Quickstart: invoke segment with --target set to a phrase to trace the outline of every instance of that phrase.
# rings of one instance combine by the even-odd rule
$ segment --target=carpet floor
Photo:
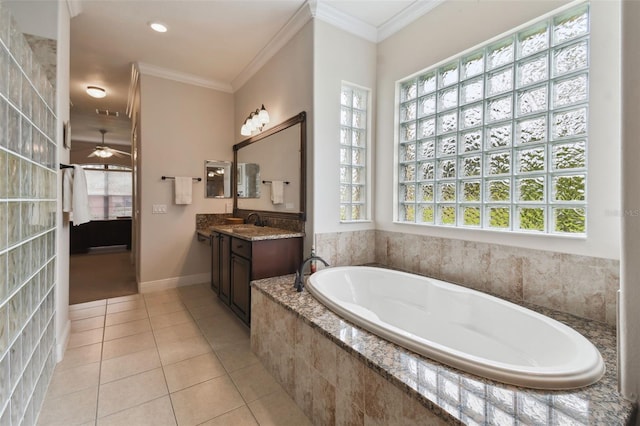
[[[70,256],[69,299],[69,305],[134,294],[138,292],[134,267],[130,259],[131,251],[119,250],[98,251]]]

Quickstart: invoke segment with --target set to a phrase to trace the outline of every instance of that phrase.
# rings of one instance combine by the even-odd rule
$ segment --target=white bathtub
[[[509,384],[540,389],[571,389],[593,384],[605,373],[604,362],[599,352],[591,342],[571,328],[557,321],[520,306],[486,294],[438,280],[397,271],[371,267],[336,267],[323,269],[309,277],[306,287],[313,295],[329,308],[351,322],[390,341],[423,355],[467,372]]]

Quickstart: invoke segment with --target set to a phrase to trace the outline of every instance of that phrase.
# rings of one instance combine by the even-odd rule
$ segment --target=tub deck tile
[[[580,389],[552,391],[531,389],[501,383],[464,372],[417,354],[376,336],[353,325],[333,313],[306,291],[299,293],[292,288],[293,274],[251,282],[254,289],[291,312],[305,323],[391,382],[408,395],[448,423],[466,424],[470,422],[481,424],[493,424],[502,422],[548,424],[563,424],[569,421],[573,424],[592,424],[625,425],[633,419],[635,407],[618,393],[616,374],[616,338],[614,329],[605,324],[525,303],[518,304],[569,325],[594,343],[603,356],[608,371],[597,383]]]

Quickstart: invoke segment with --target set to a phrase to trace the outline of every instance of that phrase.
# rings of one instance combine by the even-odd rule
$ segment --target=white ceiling
[[[70,86],[72,139],[101,142],[100,128],[109,129],[104,141],[108,144],[127,144],[130,136],[130,124],[125,114],[132,63],[140,63],[153,69],[190,76],[229,91],[237,90],[239,76],[246,76],[253,61],[302,8],[309,8],[313,14],[322,7],[323,16],[340,14],[344,29],[352,31],[362,27],[371,34],[389,24],[391,19],[415,10],[410,20],[415,19],[442,0],[316,0],[309,4],[303,0],[73,0],[69,2],[77,15],[71,19],[71,77]],[[91,99],[85,92],[87,84],[101,86],[107,90],[107,98]],[[169,26],[169,32],[162,34],[152,31],[147,24],[152,21],[159,21]],[[120,118],[102,117],[95,113],[96,109],[118,111]]]

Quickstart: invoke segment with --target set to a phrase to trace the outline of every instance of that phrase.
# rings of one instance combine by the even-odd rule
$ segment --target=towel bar
[[[171,179],[175,179],[175,177],[171,176],[162,176],[161,178],[162,180]],[[202,181],[202,178],[198,177],[193,177],[192,179],[199,182]]]

